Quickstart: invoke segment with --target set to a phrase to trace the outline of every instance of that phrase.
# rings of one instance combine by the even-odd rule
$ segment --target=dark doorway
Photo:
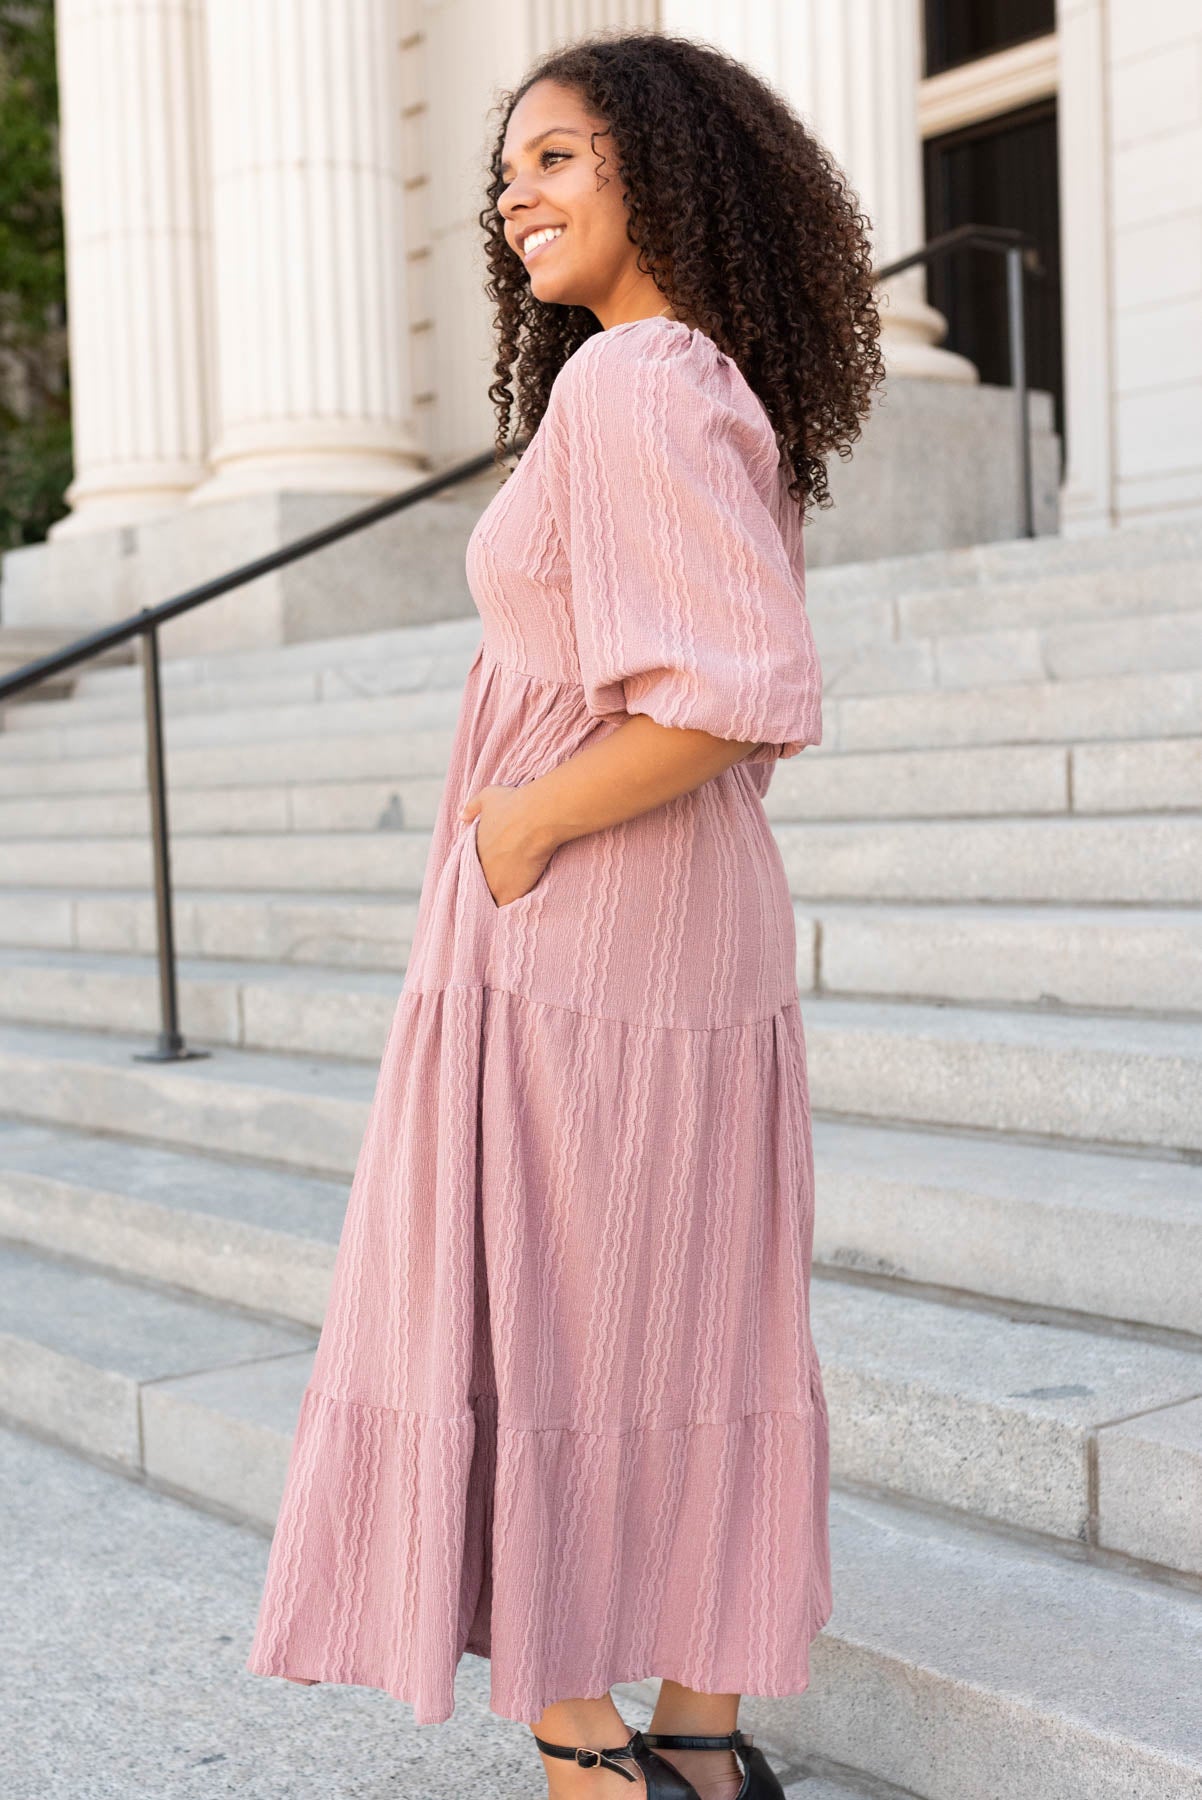
[[[925,0],[925,75],[930,75],[1023,42],[1052,33],[1056,29],[1055,0]]]
[[[1060,241],[1056,101],[1050,98],[925,141],[924,154],[926,237],[932,238],[959,225],[970,223],[1017,227],[1036,240],[1045,275],[1027,277],[1026,328],[1029,384],[1052,393],[1063,464],[1066,455],[1065,436],[1059,245]],[[1002,385],[1009,383],[1005,260],[995,253],[968,248],[929,267],[927,297],[948,319],[947,347],[968,357],[977,367],[982,381]]]

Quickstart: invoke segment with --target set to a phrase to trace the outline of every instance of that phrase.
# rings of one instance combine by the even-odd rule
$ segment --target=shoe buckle
[[[584,1747],[578,1747],[575,1751],[575,1759],[580,1767],[594,1767],[599,1765],[601,1758],[601,1752],[594,1748]]]

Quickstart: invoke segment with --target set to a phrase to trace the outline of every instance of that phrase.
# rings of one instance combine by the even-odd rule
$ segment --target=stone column
[[[206,272],[202,182],[204,109],[199,77],[200,0],[57,0],[56,18],[74,460],[74,477],[64,496],[74,510],[49,529],[54,540],[145,519],[178,508],[187,492],[205,475],[209,425],[203,352]]]
[[[881,266],[919,247],[923,241],[922,156],[917,117],[917,92],[921,66],[921,20],[918,0],[755,0],[661,0],[661,28],[726,49],[769,81],[832,152],[869,217],[876,265]],[[882,350],[889,373],[975,383],[976,369],[967,359],[937,347],[948,329],[944,317],[926,303],[925,271],[919,266],[882,287]]]
[[[344,0],[314,5],[298,0],[205,0],[210,109],[216,305],[217,433],[210,454],[213,476],[189,497],[197,505],[265,489],[388,494],[419,478],[420,453],[413,437],[407,359],[402,198],[398,0]]]
[[[1063,535],[1075,537],[1110,530],[1117,522],[1115,451],[1117,443],[1114,367],[1117,334],[1113,310],[1115,247],[1110,226],[1113,180],[1108,135],[1115,108],[1106,56],[1112,25],[1108,0],[1057,0],[1058,63],[1057,124],[1060,188],[1062,305],[1067,457],[1061,498]],[[1146,106],[1154,106],[1155,86],[1148,86]],[[1156,342],[1156,333],[1149,327],[1143,342]],[[1179,266],[1184,276],[1188,260],[1182,253]]]

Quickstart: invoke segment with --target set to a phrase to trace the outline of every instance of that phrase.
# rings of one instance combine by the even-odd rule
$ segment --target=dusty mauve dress
[[[805,1046],[796,980],[794,916],[783,863],[761,803],[777,759],[821,740],[821,675],[804,609],[802,520],[785,490],[770,419],[737,367],[708,337],[664,316],[619,325],[593,335],[565,362],[531,443],[472,531],[466,566],[484,637],[469,672],[422,891],[415,936],[348,1200],[328,1311],[299,1417],[248,1669],[257,1673],[377,1687],[413,1705],[416,1724],[447,1720],[463,1651],[490,1658],[490,1709],[532,1725],[552,1701],[601,1695],[616,1682],[663,1675],[702,1691],[784,1696],[807,1687],[810,1641],[830,1617],[828,1416],[808,1315],[814,1193]],[[460,808],[482,786],[534,780],[634,713],[757,745],[745,760],[652,812],[560,845],[528,894],[497,906]]]

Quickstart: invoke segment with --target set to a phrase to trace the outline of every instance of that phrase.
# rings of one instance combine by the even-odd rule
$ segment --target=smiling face
[[[535,298],[548,304],[587,306],[605,327],[660,312],[669,304],[650,276],[635,268],[638,251],[627,235],[627,214],[614,139],[603,119],[587,110],[578,91],[556,82],[540,79],[522,96],[511,114],[502,151],[503,188],[498,201],[509,246],[523,260]]]

